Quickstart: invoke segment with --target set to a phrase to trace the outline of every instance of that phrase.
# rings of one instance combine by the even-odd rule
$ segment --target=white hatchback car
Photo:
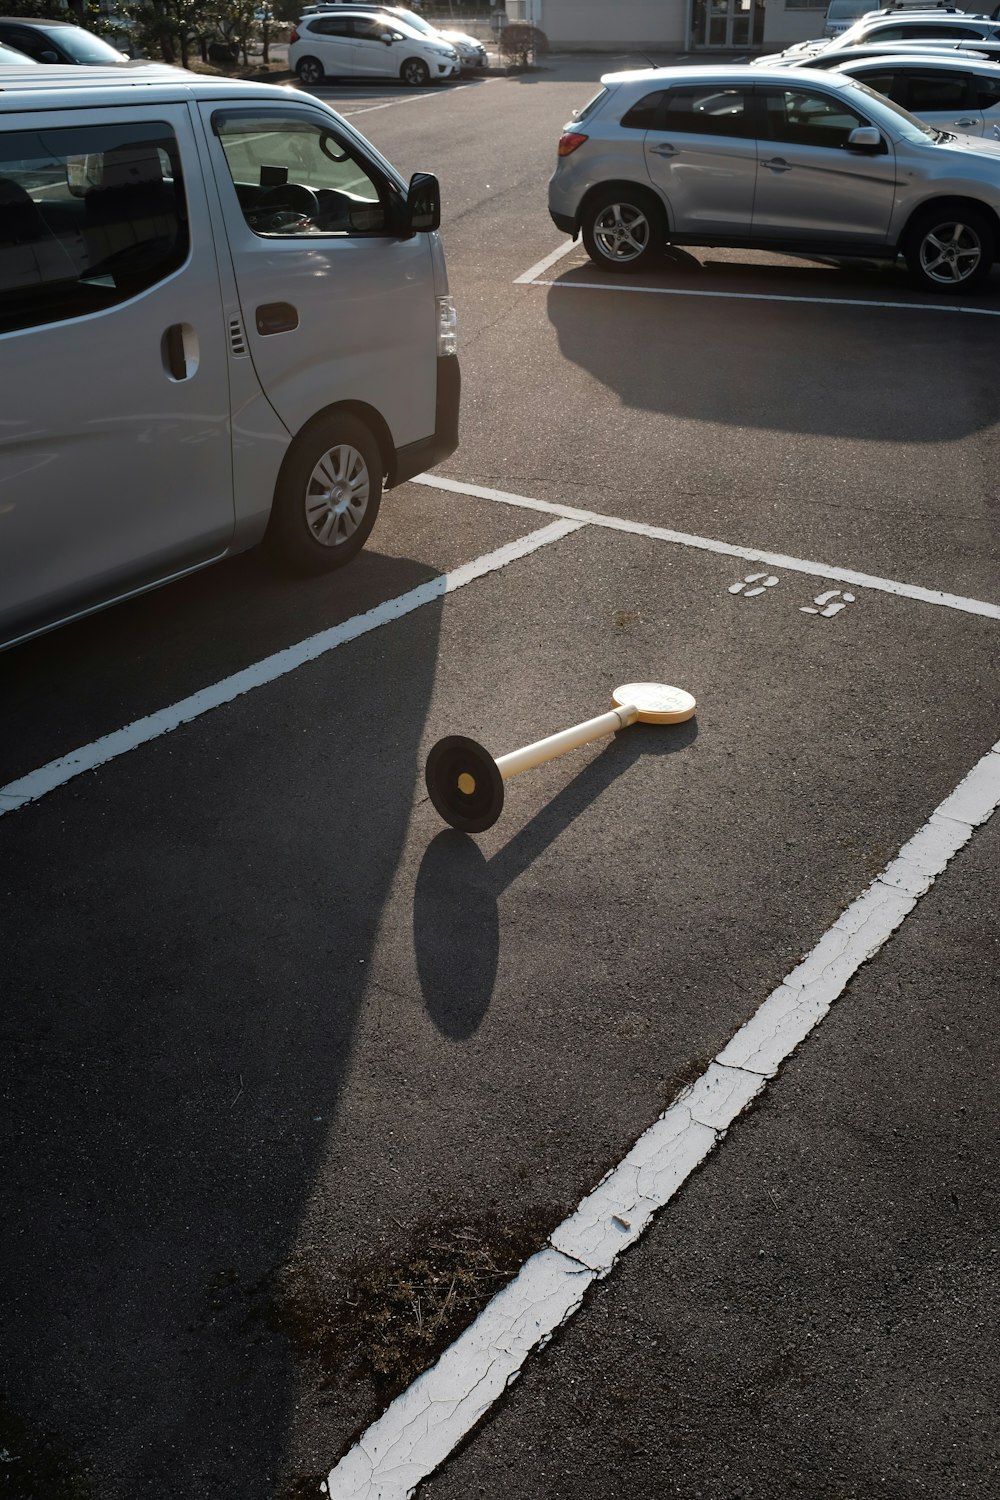
[[[391,12],[339,7],[335,10],[305,13],[292,30],[289,49],[289,64],[303,84],[310,87],[323,83],[327,77],[401,79],[404,83],[417,87],[459,76],[461,68],[457,50],[440,39],[423,35]]]

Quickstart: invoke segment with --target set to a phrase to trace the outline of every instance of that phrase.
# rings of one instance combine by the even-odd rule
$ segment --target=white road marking
[[[391,100],[379,104],[348,111],[342,110],[337,111],[344,118],[351,118],[357,115],[396,106],[422,102],[438,97],[446,97],[445,93],[437,95],[430,93],[425,93],[417,95]],[[453,84],[447,91],[447,95],[468,88],[470,84]]]
[[[542,1346],[579,1307],[589,1285],[608,1274],[621,1252],[635,1241],[809,1032],[823,1019],[859,968],[874,957],[957,853],[1000,804],[1000,742],[987,753],[892,861],[730,1040],[696,1082],[678,1096],[613,1169],[444,1354],[387,1408],[329,1474],[324,1488],[331,1500],[405,1500],[451,1453],[515,1379],[532,1349]]]
[[[270,656],[166,708],[149,715],[53,761],[0,788],[0,816],[35,801],[84,772],[92,770],[298,668],[339,647],[408,614],[479,578],[566,536],[578,529],[582,523],[562,520],[520,538],[344,622]]]
[[[1000,619],[1000,605],[968,598],[809,560],[805,560],[623,519],[596,512],[448,479],[428,473],[417,477],[411,482],[544,513],[705,551],[767,565],[769,569],[792,571],[849,584],[993,619]]]
[[[567,239],[564,244],[560,246],[515,280],[514,284],[530,284],[535,282],[535,278],[539,276],[576,247],[574,241]],[[548,285],[555,283],[535,283]]]
[[[946,303],[917,303],[884,300],[755,293],[656,287],[622,283],[594,283],[579,281],[531,279],[531,285],[570,289],[585,289],[679,297],[783,303],[811,304],[838,308],[843,307],[875,308],[921,312],[956,313],[982,317],[1000,317],[1000,309]]]

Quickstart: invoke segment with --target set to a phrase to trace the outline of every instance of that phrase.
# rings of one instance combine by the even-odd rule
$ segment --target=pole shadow
[[[473,1035],[484,1019],[492,997],[500,955],[499,897],[615,780],[627,772],[640,757],[667,757],[685,750],[697,737],[696,718],[674,726],[637,724],[617,735],[503,848],[488,860],[473,838],[449,828],[436,835],[427,848],[418,871],[414,898],[413,935],[418,977],[427,1010],[437,1029],[457,1042]]]

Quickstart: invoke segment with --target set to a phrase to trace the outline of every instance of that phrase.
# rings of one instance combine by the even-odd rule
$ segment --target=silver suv
[[[564,129],[547,199],[556,227],[582,239],[593,262],[612,272],[644,269],[658,260],[665,244],[741,247],[800,254],[893,260],[902,253],[917,283],[930,291],[965,292],[985,282],[1000,242],[1000,142],[958,138],[932,128],[854,79],[826,72],[733,65],[714,67],[677,67],[605,75],[600,92]]]

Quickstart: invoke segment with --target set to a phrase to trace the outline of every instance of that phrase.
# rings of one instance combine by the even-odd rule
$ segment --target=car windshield
[[[852,88],[861,92],[877,104],[881,110],[894,116],[893,126],[904,139],[910,142],[936,141],[941,132],[922,121],[894,102],[858,80],[852,80]]]
[[[390,15],[394,24],[402,22],[413,31],[425,36],[436,37],[438,33],[436,28],[422,18],[411,12],[391,11]]]
[[[827,12],[827,21],[855,19],[864,13],[867,7],[867,0],[831,0]]]
[[[100,38],[81,29],[69,28],[49,33],[75,62],[84,64],[108,62],[119,62],[123,59],[121,53]]]

